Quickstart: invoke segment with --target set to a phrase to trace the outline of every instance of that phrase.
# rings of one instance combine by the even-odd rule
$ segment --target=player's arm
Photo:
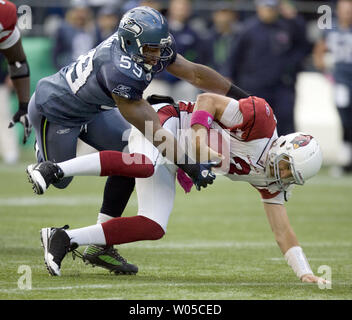
[[[9,74],[11,79],[18,98],[19,104],[19,108],[13,117],[10,123],[9,128],[11,128],[16,122],[21,122],[24,127],[24,132],[23,143],[26,143],[31,131],[27,115],[28,111],[28,104],[30,96],[30,77],[29,68],[23,48],[22,43],[20,38],[12,47],[5,49],[0,50],[0,51],[6,58],[8,62],[9,66]]]
[[[205,156],[212,160],[218,160],[221,158],[220,155],[209,147],[209,140],[208,133],[211,124],[213,120],[220,120],[226,108],[229,104],[232,99],[221,95],[209,93],[206,93],[198,95],[193,112],[191,120],[192,136],[192,143],[196,158],[201,160]]]
[[[231,83],[230,81],[217,72],[211,68],[201,64],[194,63],[186,59],[181,55],[177,54],[175,61],[167,67],[167,71],[177,77],[190,83],[196,87],[202,90],[223,95],[237,99],[245,98],[250,95],[244,91]]]
[[[30,96],[30,86],[29,67],[26,60],[26,56],[24,52],[21,40],[18,40],[15,45],[7,49],[0,50],[2,54],[3,53],[9,63],[9,67],[10,75],[20,103],[26,103],[28,104]]]
[[[297,238],[290,224],[287,214],[285,206],[280,204],[264,203],[264,207],[268,220],[277,242],[286,260],[301,281],[306,282],[316,283],[320,280],[323,284],[327,281],[314,275],[302,249],[299,245]]]
[[[146,100],[142,99],[138,100],[131,100],[112,94],[114,100],[124,118],[142,132],[147,139],[154,144],[163,155],[164,156],[177,165],[190,176],[196,185],[199,191],[201,187],[205,187],[209,184],[212,184],[215,177],[211,172],[211,165],[196,164],[192,164],[188,156],[179,146],[175,137],[161,126],[159,119],[155,111]],[[201,173],[205,170],[207,170],[207,174],[203,177]],[[153,132],[147,132],[147,128],[151,127]],[[146,124],[150,122],[151,126]]]

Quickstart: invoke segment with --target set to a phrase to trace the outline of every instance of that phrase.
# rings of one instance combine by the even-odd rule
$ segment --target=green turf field
[[[324,170],[304,187],[295,189],[291,201],[287,204],[290,221],[315,273],[321,265],[328,265],[332,271],[332,288],[322,290],[316,285],[300,283],[291,269],[287,264],[275,242],[260,201],[258,192],[245,183],[235,183],[223,178],[218,178],[214,185],[201,192],[193,191],[187,196],[178,188],[175,206],[168,225],[168,231],[163,239],[122,245],[119,250],[125,258],[139,266],[139,273],[134,276],[115,276],[102,269],[85,266],[79,259],[73,261],[70,253],[62,263],[62,277],[50,277],[45,267],[39,237],[40,227],[69,225],[72,229],[95,223],[100,204],[105,178],[77,177],[66,191],[50,188],[44,196],[34,195],[24,173],[25,164],[12,167],[0,167],[0,299],[200,299],[204,300],[213,299],[352,299],[352,176],[339,179],[330,178]],[[33,289],[24,291],[17,286],[21,275],[18,271],[21,265],[30,266]],[[137,208],[135,194],[129,204],[126,215],[135,215]]]

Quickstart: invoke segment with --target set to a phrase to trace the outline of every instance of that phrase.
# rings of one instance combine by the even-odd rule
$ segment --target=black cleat
[[[40,233],[41,237],[42,246],[44,250],[44,260],[48,271],[50,275],[55,276],[60,276],[61,263],[67,253],[73,249],[77,248],[77,245],[73,246],[70,245],[70,239],[64,229],[69,229],[67,225],[61,228],[42,228]]]
[[[126,259],[123,258],[113,246],[104,247],[95,245],[89,245],[85,250],[82,257],[83,261],[87,264],[91,264],[93,267],[98,266],[107,269],[111,272],[113,272],[116,274],[136,274],[138,271],[138,267],[132,264],[128,263]]]
[[[40,195],[44,193],[50,185],[50,184],[58,182],[62,178],[64,174],[60,167],[56,164],[50,161],[46,161],[36,164],[32,164],[27,167],[26,171],[28,178],[29,182],[32,183],[32,188],[36,194]]]

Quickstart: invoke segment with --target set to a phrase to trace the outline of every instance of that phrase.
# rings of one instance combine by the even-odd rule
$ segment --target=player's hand
[[[301,281],[307,283],[317,283],[319,282],[323,284],[327,284],[331,283],[327,280],[316,276],[312,274],[306,274],[301,277]]]
[[[208,184],[212,184],[216,177],[216,176],[212,171],[212,167],[213,167],[219,164],[218,163],[213,161],[206,164],[198,164],[198,170],[197,174],[193,177],[192,178],[193,182],[195,185],[197,190],[200,191],[202,187],[206,188]]]
[[[24,145],[27,141],[30,135],[32,128],[28,118],[28,112],[27,114],[28,104],[26,103],[20,103],[19,109],[18,110],[13,117],[9,124],[8,128],[12,128],[16,123],[20,123],[23,125],[24,129],[23,143]]]

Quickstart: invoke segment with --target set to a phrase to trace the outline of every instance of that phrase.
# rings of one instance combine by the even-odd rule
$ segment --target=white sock
[[[94,152],[96,153],[89,154],[71,159],[63,162],[58,163],[59,167],[61,168],[64,173],[64,177],[75,176],[100,176],[101,171],[100,156],[99,152]]]
[[[98,216],[97,223],[100,224],[101,224],[109,220],[114,218],[114,217],[107,215],[103,213],[99,213]]]
[[[71,244],[76,243],[80,246],[88,245],[92,244],[99,245],[106,245],[106,241],[103,229],[101,224],[97,224],[95,225],[94,225],[77,229],[69,230],[65,230],[68,235],[70,239]]]

